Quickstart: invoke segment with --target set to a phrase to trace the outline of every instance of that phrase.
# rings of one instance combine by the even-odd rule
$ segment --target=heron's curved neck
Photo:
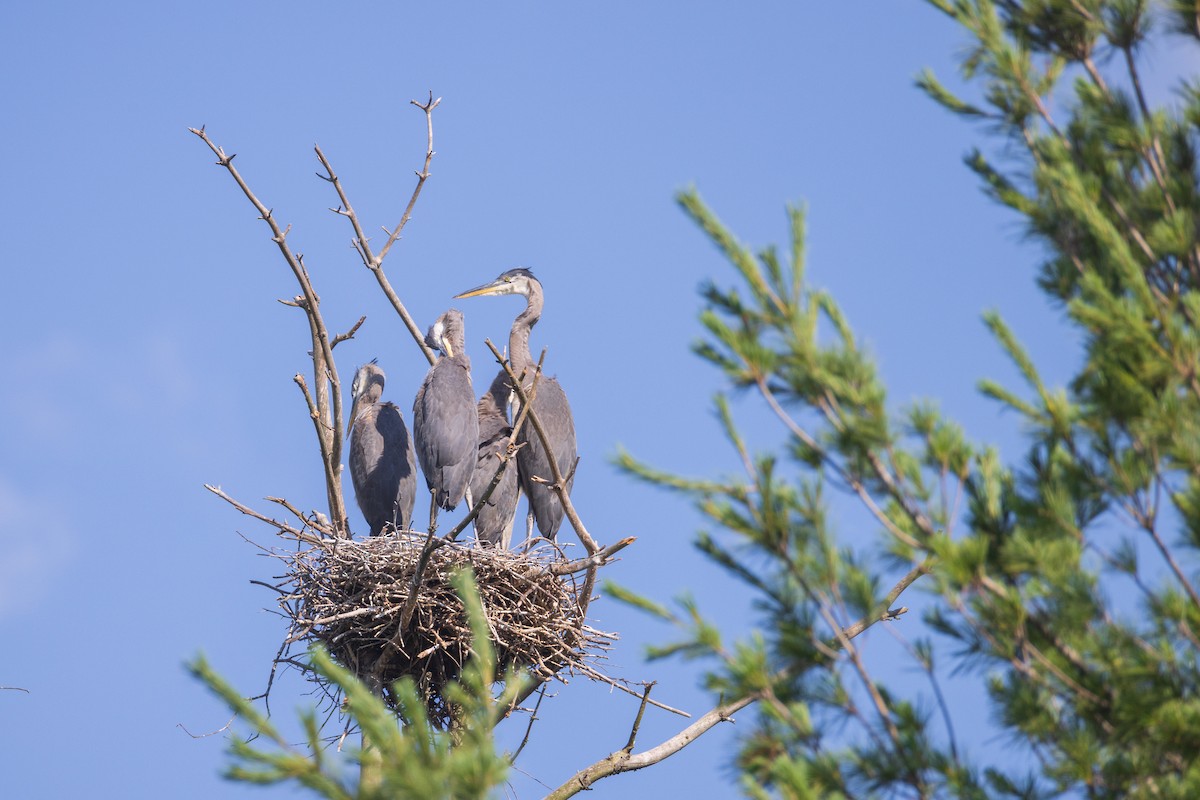
[[[529,344],[530,331],[540,318],[543,306],[543,298],[541,287],[531,282],[526,308],[514,321],[510,334],[509,345],[509,355],[514,372],[519,376],[523,370],[527,371],[526,380],[532,380],[533,370],[536,366],[536,362],[532,357]]]
[[[510,386],[510,380],[506,372],[501,370],[493,380],[487,391],[480,399],[478,406],[481,418],[487,415],[503,418],[507,423],[507,413],[508,399],[511,391]]]

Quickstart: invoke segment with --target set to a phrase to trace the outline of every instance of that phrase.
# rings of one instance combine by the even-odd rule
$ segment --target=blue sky
[[[530,266],[546,285],[547,309],[532,338],[572,398],[582,457],[573,496],[591,532],[602,541],[639,537],[607,575],[662,601],[688,590],[735,636],[753,624],[743,594],[690,550],[698,517],[678,499],[625,479],[609,463],[619,444],[654,465],[698,475],[735,473],[738,461],[718,440],[710,399],[720,380],[692,355],[701,281],[732,274],[672,202],[675,191],[694,185],[743,240],[757,246],[786,240],[785,203],[808,204],[810,279],[833,292],[882,367],[895,406],[931,396],[977,440],[1006,443],[1015,457],[1014,423],[974,392],[979,377],[1013,378],[978,318],[983,309],[999,308],[1053,381],[1067,377],[1078,347],[1032,285],[1038,256],[1013,217],[984,198],[960,157],[983,136],[936,107],[912,86],[923,66],[952,81],[962,34],[924,3],[495,4],[450,8],[407,4],[217,3],[20,4],[6,10],[0,49],[4,181],[0,193],[3,335],[10,348],[0,427],[0,684],[30,690],[0,693],[0,748],[13,797],[291,796],[236,787],[219,779],[224,737],[189,738],[224,726],[228,715],[181,668],[199,650],[248,695],[260,692],[284,629],[260,581],[277,569],[237,534],[270,546],[272,535],[203,490],[211,482],[248,503],[275,494],[311,509],[325,496],[311,426],[291,376],[308,368],[302,315],[275,302],[297,290],[260,221],[188,126],[206,125],[303,251],[332,329],[369,317],[355,340],[337,348],[342,374],[376,356],[390,377],[385,395],[408,410],[426,364],[352,250],[329,186],[315,177],[314,142],[331,158],[368,230],[398,221],[424,151],[424,118],[407,101],[437,95],[433,176],[386,269],[422,327],[454,302],[464,310],[471,356],[491,376],[485,336],[501,343],[520,304],[514,299],[450,300],[512,266]],[[508,793],[533,798],[624,743],[637,702],[576,679],[544,705]],[[601,782],[592,797],[737,796],[724,771],[733,741],[728,725],[657,768]],[[665,631],[604,599],[592,605],[596,625],[622,635],[608,665],[615,676],[658,681],[657,698],[696,713],[709,708],[692,665],[642,663],[641,648]],[[752,444],[769,448],[780,433],[751,402],[738,403]],[[273,708],[281,718],[313,701],[294,675],[275,689]],[[652,713],[641,729],[643,747],[678,730],[678,718]],[[519,741],[523,720],[502,735]]]

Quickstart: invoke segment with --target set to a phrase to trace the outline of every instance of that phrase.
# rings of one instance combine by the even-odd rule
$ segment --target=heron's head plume
[[[386,380],[384,371],[377,365],[377,358],[359,367],[352,384],[352,395],[354,399],[371,397],[370,403],[376,401],[381,394]]]

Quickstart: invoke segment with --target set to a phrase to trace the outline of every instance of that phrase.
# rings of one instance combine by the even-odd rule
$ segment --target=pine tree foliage
[[[716,411],[746,474],[732,479],[691,479],[660,472],[622,452],[619,463],[634,475],[692,498],[712,527],[698,536],[697,548],[754,592],[759,631],[731,643],[692,600],[652,610],[678,627],[680,638],[651,654],[708,659],[707,685],[722,698],[753,696],[760,702],[753,730],[742,734],[736,762],[747,797],[993,797],[1200,798],[1200,600],[1195,583],[1200,530],[1200,203],[1196,151],[1200,129],[1200,82],[1189,78],[1169,107],[1151,107],[1140,68],[1145,54],[1200,38],[1200,13],[1192,2],[1161,6],[1138,0],[929,0],[970,34],[961,74],[975,99],[960,98],[928,71],[917,83],[936,102],[994,136],[998,157],[975,151],[965,159],[991,196],[1017,213],[1046,254],[1038,283],[1084,337],[1081,364],[1067,387],[1051,387],[999,313],[987,312],[985,322],[1024,382],[1016,387],[982,380],[981,391],[1022,419],[1029,449],[1017,463],[974,441],[929,403],[894,412],[876,368],[833,299],[805,281],[804,213],[790,208],[790,252],[752,251],[692,191],[680,195],[680,204],[733,267],[737,279],[703,286],[705,335],[695,352],[723,372],[731,390],[755,392],[779,422],[783,443],[775,453],[750,453],[722,396]],[[930,687],[915,693],[900,669],[871,668],[859,632],[886,616],[915,577],[922,576],[928,636],[905,644]],[[946,706],[937,676],[950,669],[977,677],[1005,744],[994,753],[966,752],[954,734],[955,723],[980,724],[978,712],[962,718]],[[839,542],[830,519],[829,492],[848,493],[875,518],[885,558],[870,557]]]

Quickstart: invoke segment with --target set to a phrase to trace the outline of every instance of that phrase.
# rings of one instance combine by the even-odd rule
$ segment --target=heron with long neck
[[[573,484],[577,450],[576,436],[570,407],[565,393],[556,378],[541,376],[534,390],[534,377],[538,367],[529,348],[530,332],[540,318],[544,306],[542,285],[528,269],[519,268],[505,272],[491,282],[459,294],[455,298],[515,294],[526,298],[526,307],[515,319],[510,331],[508,353],[513,372],[521,379],[523,392],[533,391],[532,410],[543,428],[560,475],[566,479],[566,490],[569,494]],[[517,455],[520,484],[528,499],[531,532],[533,520],[542,536],[554,540],[565,512],[553,485],[553,475],[550,460],[538,434],[531,424],[524,424],[518,434],[518,443],[523,444]]]
[[[425,342],[443,354],[429,370],[414,402],[414,437],[419,461],[432,497],[430,525],[434,525],[437,507],[452,511],[468,491],[478,449],[478,421],[475,398],[470,376],[470,360],[464,351],[465,335],[463,316],[457,309],[450,309],[440,316],[428,332]]]
[[[410,525],[416,486],[413,445],[399,408],[392,403],[380,401],[385,382],[384,371],[373,360],[358,369],[352,385],[352,408],[347,433],[349,437],[349,467],[357,502],[369,526],[371,536],[381,535],[388,525],[395,529],[408,529]]]

